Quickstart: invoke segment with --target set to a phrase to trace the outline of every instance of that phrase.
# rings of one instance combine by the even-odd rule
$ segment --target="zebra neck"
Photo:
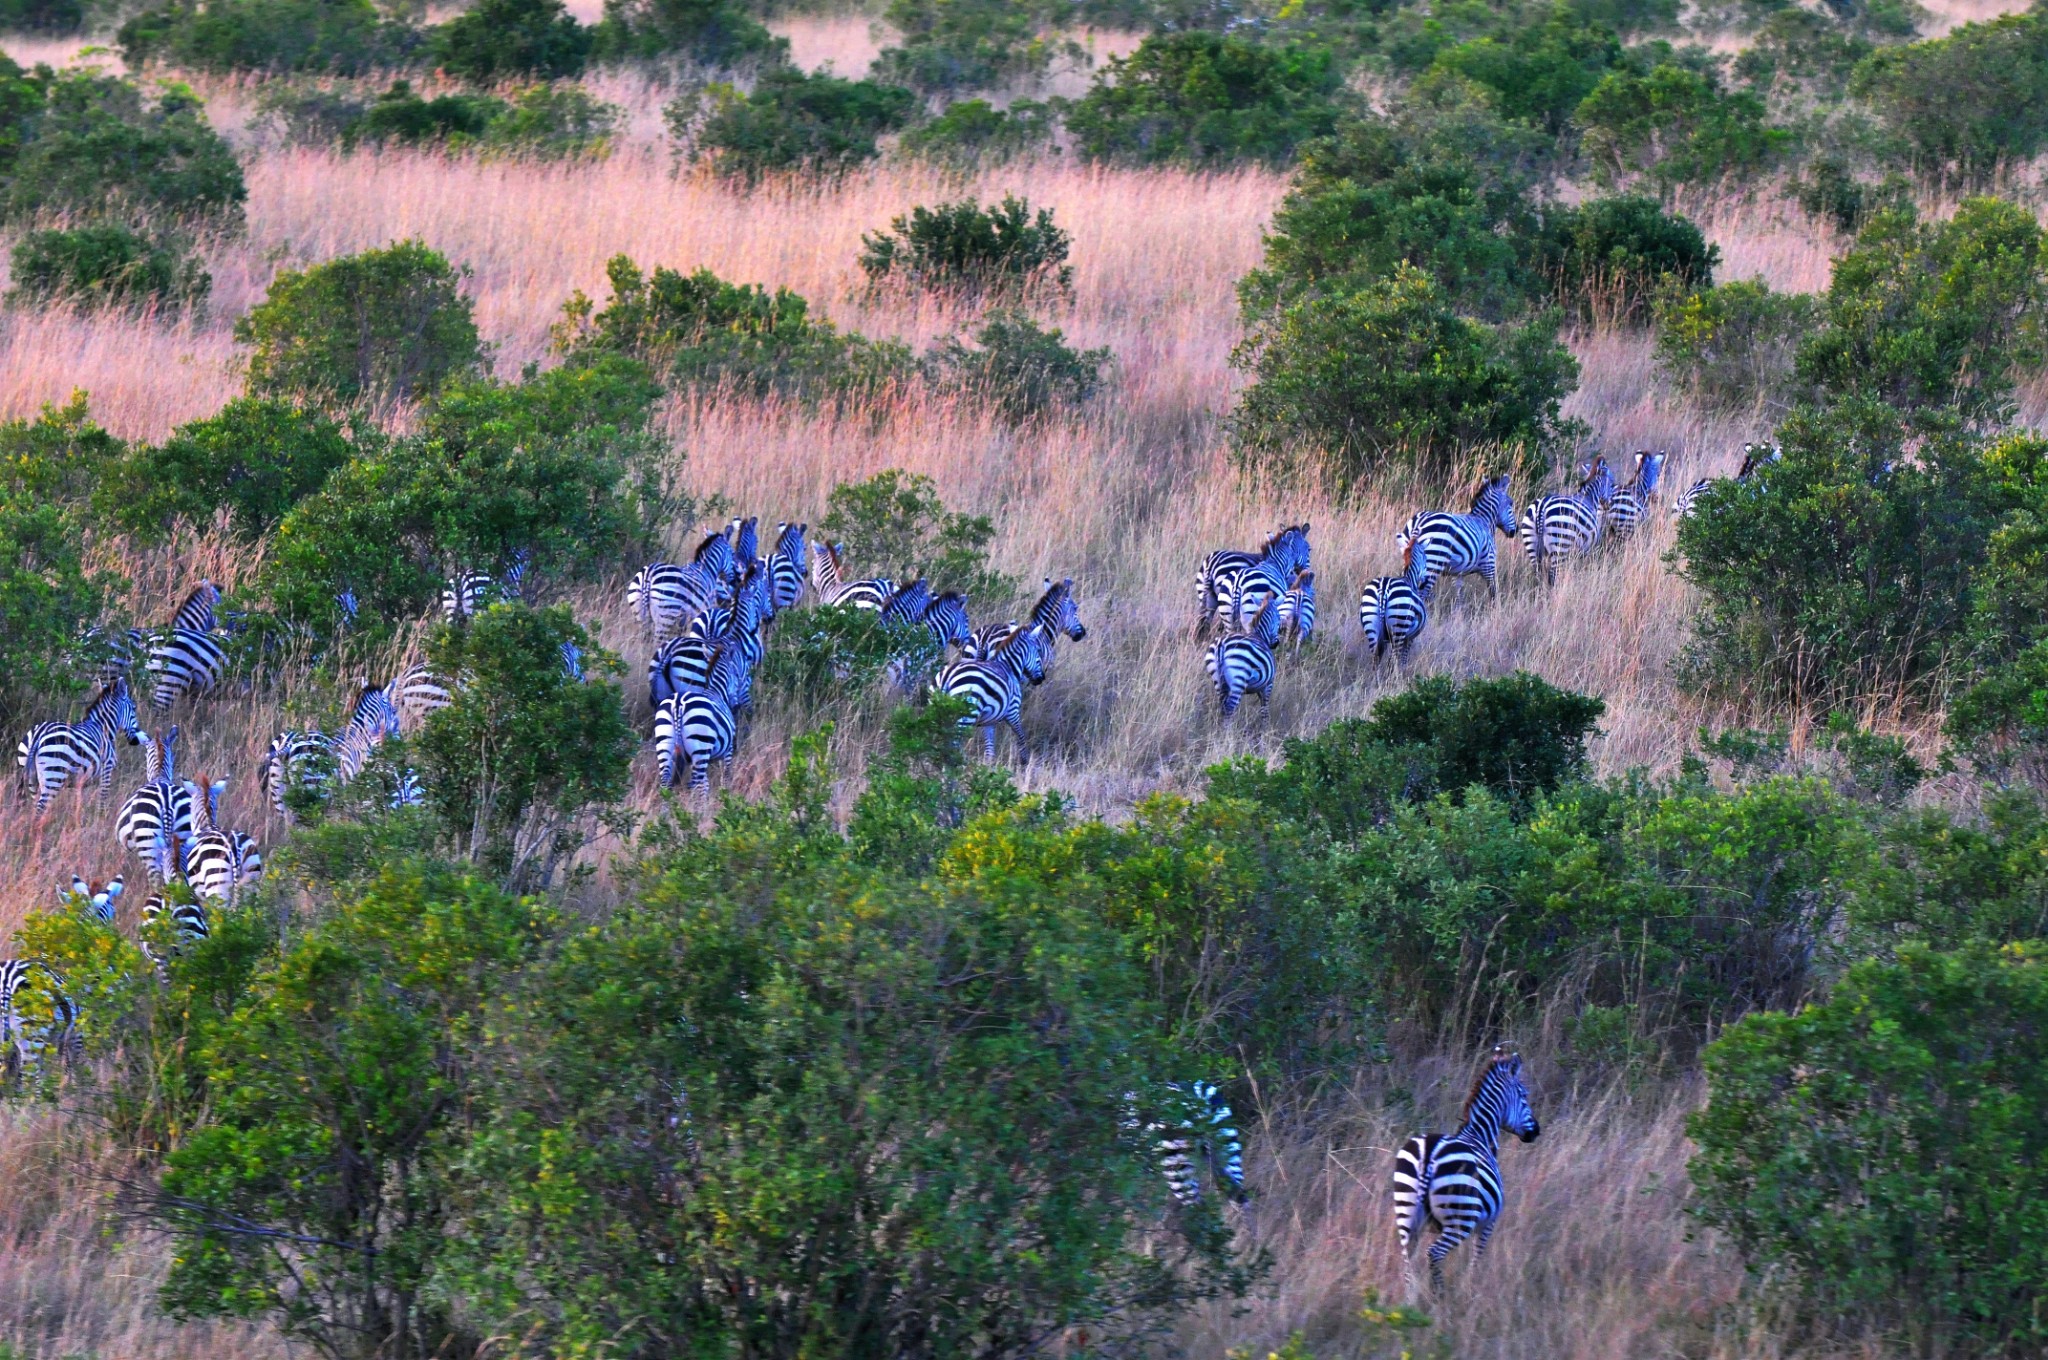
[[[1454,1136],[1461,1142],[1481,1148],[1490,1156],[1497,1152],[1501,1123],[1499,1117],[1482,1102],[1478,1102]]]

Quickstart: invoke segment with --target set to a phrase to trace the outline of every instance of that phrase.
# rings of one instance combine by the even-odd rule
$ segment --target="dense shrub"
[[[1801,208],[1813,217],[1829,222],[1840,232],[1858,232],[1877,213],[1910,205],[1909,184],[1896,173],[1873,185],[1856,179],[1841,156],[1823,154],[1812,159],[1794,183],[1794,194]]]
[[[1565,6],[1557,6],[1542,22],[1443,48],[1434,54],[1432,75],[1461,77],[1489,90],[1501,115],[1542,128],[1553,137],[1562,133],[1575,112],[1610,70],[1622,63],[1622,48],[1612,30],[1581,22]]]
[[[50,212],[82,217],[119,216],[134,222],[238,223],[246,192],[240,168],[226,142],[207,124],[201,102],[186,87],[167,84],[149,101],[133,83],[88,72],[66,72],[23,79],[17,66],[0,55],[0,100],[14,106],[20,132],[12,148],[0,141],[0,217],[22,218]]]
[[[1809,89],[1818,96],[1840,99],[1857,64],[1873,50],[1873,43],[1842,26],[1833,16],[1789,6],[1772,13],[1757,30],[1749,47],[1737,56],[1733,68],[1738,79],[1766,92],[1776,85]]]
[[[2048,16],[2036,11],[1962,26],[1943,39],[1875,50],[1856,69],[1850,87],[1904,147],[1913,166],[1922,173],[1972,184],[1987,181],[2001,165],[2028,159],[2048,144]]]
[[[406,241],[295,271],[283,271],[272,281],[264,300],[237,323],[236,337],[253,346],[249,364],[249,389],[253,395],[305,395],[338,402],[407,400],[433,391],[452,378],[478,371],[484,361],[469,300],[459,289],[465,273],[419,241]]]
[[[347,461],[353,451],[347,432],[328,417],[281,400],[250,397],[229,402],[218,414],[180,426],[161,446],[136,445],[104,476],[97,498],[101,512],[128,531],[159,538],[181,521],[204,529],[224,510],[232,532],[250,542],[266,536],[300,500],[319,489],[333,470]]]
[[[1311,295],[1259,320],[1233,357],[1254,376],[1233,418],[1240,449],[1248,455],[1294,457],[1308,470],[1348,485],[1396,458],[1444,459],[1461,450],[1497,445],[1532,450],[1551,449],[1565,433],[1558,406],[1576,385],[1577,364],[1557,340],[1554,316],[1498,327],[1458,316],[1429,275],[1403,264],[1390,276],[1337,295]]]
[[[580,74],[590,54],[592,36],[567,11],[561,0],[478,0],[472,7],[433,30],[430,49],[434,64],[451,75],[481,85],[512,78],[571,79]]]
[[[2017,370],[2034,367],[2043,355],[2043,319],[2048,316],[2048,273],[2044,273],[2043,234],[2030,212],[2000,199],[1967,199],[1947,223],[1920,223],[1909,208],[1880,214],[1862,231],[1853,248],[1836,260],[1818,328],[1800,346],[1797,363],[1800,378],[1829,394],[1864,393],[1907,411],[1948,408],[1973,421],[1997,420],[2008,410]]]
[[[692,156],[711,156],[718,173],[751,182],[768,173],[789,171],[836,172],[878,155],[877,138],[911,123],[921,104],[909,89],[868,80],[846,80],[828,75],[807,75],[790,67],[766,71],[746,95],[729,85],[713,85],[702,99],[694,92],[669,105],[665,115],[678,141],[689,141]]]
[[[116,42],[131,69],[155,62],[180,69],[217,73],[238,71],[311,72],[352,75],[403,64],[419,49],[422,33],[401,19],[386,19],[372,0],[207,0],[174,0],[132,15],[119,29]]]
[[[932,95],[1031,81],[1043,76],[1056,59],[1078,60],[1082,54],[1073,44],[1059,41],[1048,31],[1063,7],[1015,0],[889,0],[882,17],[902,35],[901,45],[880,51],[871,68],[873,78]]]
[[[620,120],[621,110],[572,85],[535,85],[515,94],[507,108],[495,115],[484,131],[480,144],[487,150],[541,158],[564,158],[603,154]]]
[[[278,127],[287,140],[304,145],[381,146],[389,144],[545,158],[570,158],[604,153],[621,111],[572,84],[536,84],[511,94],[509,99],[471,93],[444,93],[427,99],[416,92],[409,81],[400,80],[368,102],[346,89],[267,85],[258,100],[265,118]]]
[[[1284,163],[1304,141],[1330,133],[1341,111],[1342,71],[1329,48],[1263,45],[1244,38],[1203,31],[1155,34],[1127,57],[1113,58],[1099,71],[1089,92],[1065,113],[1077,150],[1087,157],[1147,164],[1173,161],[1208,164],[1244,159]]]
[[[993,293],[1015,295],[1047,287],[1063,292],[1071,290],[1072,267],[1066,264],[1071,238],[1055,224],[1051,209],[1040,208],[1034,218],[1028,201],[1007,195],[1001,204],[985,209],[973,199],[929,208],[919,205],[906,215],[893,219],[887,232],[863,233],[860,266],[873,285],[896,281],[914,288],[956,291],[974,295]]]
[[[506,107],[502,101],[481,94],[447,93],[428,99],[416,94],[409,81],[399,80],[374,100],[343,131],[343,145],[351,147],[359,143],[419,146],[432,143],[460,144],[481,139],[493,121]]]
[[[0,31],[22,31],[36,33],[69,34],[79,32],[87,22],[89,6],[86,0],[0,0]]]
[[[1047,147],[1060,126],[1060,111],[1051,104],[1022,99],[1001,110],[978,98],[950,103],[937,117],[904,133],[899,144],[904,153],[927,160],[964,168],[988,162],[1000,162]]]
[[[1015,582],[989,568],[986,551],[996,532],[991,518],[947,510],[930,477],[890,468],[864,480],[835,486],[827,499],[827,509],[818,526],[819,541],[843,544],[850,562],[873,574],[896,577],[905,583],[922,577],[934,592],[957,590],[993,609],[1014,594]]]
[[[171,241],[159,243],[117,223],[71,229],[30,232],[14,245],[11,260],[12,287],[7,299],[16,305],[66,300],[85,306],[158,304],[172,307],[203,301],[212,279],[199,263]]]
[[[369,102],[352,82],[307,83],[280,78],[263,82],[256,95],[257,124],[292,144],[309,146],[328,146],[340,144],[369,108]]]
[[[2048,1253],[2048,1133],[2038,1115],[2048,1102],[2048,958],[2036,945],[1942,953],[1909,948],[1894,962],[1860,963],[1822,1001],[1795,1014],[1758,1014],[1731,1028],[1706,1054],[1710,1098],[1689,1129],[1700,1150],[1691,1167],[1700,1217],[1732,1238],[1754,1269],[1829,1317],[1886,1322],[1922,1347],[1985,1356],[2037,1355],[2048,1338],[2038,1299]]]
[[[768,66],[787,59],[788,41],[774,36],[745,9],[726,0],[605,0],[603,19],[593,31],[593,55],[602,60],[674,58],[703,63],[728,64],[751,60]]]
[[[1975,684],[1951,705],[1947,729],[1978,762],[2003,777],[2015,768],[2037,787],[2048,787],[2048,767],[2041,758],[2048,750],[2048,615],[2048,473],[2048,443],[2017,432],[1994,441],[1985,453],[1985,466],[1997,497],[2007,512],[1984,544],[1984,559],[1974,581],[1970,638]]]
[[[1085,403],[1099,387],[1102,369],[1113,357],[1108,349],[1076,350],[1066,344],[1059,328],[1044,329],[1020,312],[994,312],[987,316],[973,338],[977,347],[968,347],[955,335],[934,346],[920,362],[926,376],[937,388],[958,390],[970,400],[987,404],[1011,422],[1021,423]]]
[[[1624,71],[1609,72],[1574,112],[1597,177],[1611,186],[1641,177],[1667,191],[1681,184],[1712,185],[1731,178],[1755,176],[1791,141],[1791,134],[1768,124],[1764,101],[1751,93],[1722,91],[1712,77],[1676,65],[1661,64],[1642,75]]]
[[[1636,195],[1591,200],[1575,207],[1554,209],[1544,218],[1539,266],[1559,296],[1585,314],[1627,318],[1643,312],[1658,289],[1686,289],[1710,285],[1718,251],[1689,219],[1666,213],[1654,199]]]
[[[1795,349],[1818,321],[1818,301],[1808,295],[1775,293],[1761,280],[1732,282],[1659,297],[1655,307],[1657,361],[1671,379],[1711,404],[1732,406],[1777,405],[1789,397]]]

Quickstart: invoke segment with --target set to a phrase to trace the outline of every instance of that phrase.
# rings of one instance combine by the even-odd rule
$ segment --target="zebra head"
[[[1654,497],[1661,480],[1661,476],[1669,455],[1664,450],[1653,453],[1640,455],[1635,481],[1639,491],[1646,500]]]
[[[88,716],[98,715],[111,729],[125,736],[130,745],[140,744],[143,734],[136,705],[125,677],[117,674],[107,680],[88,711]]]
[[[1615,489],[1613,474],[1603,455],[1596,455],[1589,467],[1578,497],[1587,504],[1604,505],[1612,501]]]
[[[1309,523],[1285,527],[1268,540],[1264,548],[1264,558],[1279,567],[1282,577],[1288,577],[1311,565],[1311,548],[1308,537]]]
[[[1073,578],[1066,578],[1056,585],[1049,577],[1044,579],[1044,593],[1032,612],[1032,618],[1046,627],[1048,635],[1063,633],[1075,642],[1085,639],[1087,631],[1078,614],[1078,606],[1072,592]]]
[[[1034,686],[1043,682],[1046,675],[1046,657],[1048,646],[1048,634],[1042,625],[1035,623],[1014,632],[997,647],[995,655],[1017,674]]]
[[[807,524],[782,522],[777,525],[776,551],[788,559],[800,575],[807,575],[809,571],[809,554],[806,540]]]
[[[1509,474],[1504,473],[1482,482],[1475,494],[1470,513],[1488,521],[1511,539],[1516,537],[1518,532],[1516,509],[1511,493]]]
[[[1540,1124],[1531,1106],[1523,1074],[1520,1053],[1496,1046],[1468,1101],[1465,1124],[1468,1129],[1483,1123],[1497,1130],[1505,1128],[1525,1143],[1534,1142],[1540,1133]]]

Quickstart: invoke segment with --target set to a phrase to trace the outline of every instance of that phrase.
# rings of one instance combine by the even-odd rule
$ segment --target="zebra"
[[[388,775],[389,781],[387,804],[393,810],[424,804],[426,798],[424,787],[416,771],[408,767],[391,770]]]
[[[1061,634],[1076,642],[1085,639],[1087,631],[1079,616],[1077,603],[1072,591],[1072,579],[1068,578],[1057,584],[1045,577],[1044,592],[1034,605],[1028,617],[1030,623],[1039,625],[1045,633],[1048,665],[1052,659],[1054,645]],[[1004,623],[988,625],[972,631],[961,645],[963,658],[985,659],[997,644],[1020,626],[1015,619]]]
[[[1746,482],[1761,466],[1779,461],[1782,455],[1780,450],[1772,446],[1746,442],[1744,449],[1744,456],[1734,479],[1740,483]],[[1693,483],[1675,499],[1670,513],[1674,519],[1682,520],[1693,513],[1702,494],[1721,478],[1702,477]]]
[[[1570,496],[1551,494],[1536,499],[1525,510],[1522,522],[1523,541],[1533,566],[1542,571],[1546,586],[1555,584],[1557,559],[1562,556],[1581,556],[1596,548],[1604,531],[1608,506],[1614,496],[1614,480],[1603,456],[1596,456],[1578,492]]]
[[[1411,544],[1418,544],[1432,583],[1447,575],[1454,578],[1479,574],[1494,598],[1498,598],[1496,531],[1512,539],[1517,536],[1516,508],[1511,493],[1509,475],[1502,474],[1481,482],[1474,494],[1469,514],[1459,515],[1443,511],[1421,511],[1412,516],[1395,535],[1396,547],[1405,553]]]
[[[97,888],[81,876],[74,873],[69,887],[59,889],[59,899],[68,905],[73,899],[82,900],[98,921],[110,925],[115,921],[118,900],[125,890],[125,875],[118,874]]]
[[[390,688],[365,683],[338,739],[332,743],[339,778],[346,783],[360,774],[373,751],[385,741],[400,734],[400,713],[392,698]]]
[[[914,601],[909,602],[916,614],[899,619],[906,625],[922,627],[931,637],[932,656],[942,658],[950,647],[966,646],[973,636],[965,595],[955,591],[948,591],[931,598],[920,580],[916,585],[920,591],[921,607]],[[926,666],[924,676],[912,675],[912,666],[918,651],[914,648],[891,657],[888,666],[890,682],[903,693],[913,693],[929,678],[930,664]],[[885,621],[910,592],[907,587],[882,613]]]
[[[141,907],[142,934],[138,941],[143,952],[155,967],[161,982],[169,984],[169,959],[177,956],[185,943],[207,939],[210,935],[210,921],[204,902],[196,898],[183,875],[172,867],[170,849],[160,835],[151,848],[151,874],[157,888]],[[162,955],[151,946],[148,936],[155,922],[167,918],[170,923],[171,944]]]
[[[0,1046],[4,1046],[4,1057],[0,1059],[7,1080],[13,1081],[39,1065],[45,1051],[52,1048],[65,1063],[75,1063],[83,1059],[82,1038],[78,1029],[78,1011],[69,997],[63,977],[43,961],[35,959],[0,959]],[[33,1035],[19,1005],[22,990],[38,972],[47,980],[51,1010],[50,1029]]]
[[[436,674],[424,663],[414,663],[383,688],[392,713],[391,735],[397,735],[412,730],[430,713],[453,703],[454,686]]]
[[[145,733],[142,738],[146,760],[145,783],[126,800],[117,817],[117,838],[143,861],[154,882],[160,882],[154,848],[164,846],[166,871],[182,870],[182,848],[193,832],[194,810],[188,789],[175,778],[175,744],[180,729],[173,725],[160,741]]]
[[[648,673],[650,706],[657,708],[669,699],[687,690],[705,688],[719,651],[718,644],[706,638],[676,637],[663,644],[650,659]]]
[[[1205,1170],[1227,1197],[1241,1202],[1246,1198],[1240,1131],[1235,1127],[1233,1113],[1216,1085],[1199,1080],[1186,1083],[1168,1083],[1166,1089],[1177,1109],[1168,1117],[1145,1124],[1144,1132],[1153,1139],[1152,1149],[1173,1200],[1185,1209],[1202,1201]]]
[[[1205,654],[1205,667],[1218,691],[1222,717],[1227,720],[1236,713],[1245,694],[1256,693],[1261,698],[1262,708],[1269,707],[1276,668],[1274,649],[1278,639],[1278,594],[1268,595],[1244,631],[1231,631],[1212,641]]]
[[[1406,552],[1405,576],[1381,576],[1368,583],[1360,597],[1359,618],[1366,645],[1371,649],[1375,662],[1383,658],[1390,646],[1399,662],[1406,663],[1415,641],[1427,627],[1431,581],[1418,549],[1420,544],[1412,540]]]
[[[558,648],[563,673],[566,679],[573,683],[581,683],[586,679],[583,650],[573,639],[563,639]]]
[[[1396,1153],[1393,1194],[1404,1275],[1411,1297],[1415,1289],[1412,1252],[1426,1223],[1435,1223],[1439,1235],[1428,1251],[1432,1293],[1441,1288],[1443,1258],[1476,1230],[1475,1255],[1483,1255],[1503,1204],[1497,1148],[1501,1131],[1506,1128],[1528,1144],[1538,1137],[1541,1127],[1531,1107],[1519,1054],[1497,1046],[1471,1089],[1458,1130],[1448,1136],[1419,1134],[1408,1139]]]
[[[194,801],[194,832],[186,851],[185,876],[197,897],[234,903],[240,885],[262,876],[262,858],[253,838],[242,832],[222,830],[218,824],[219,798],[226,785],[225,780],[208,783],[203,776],[196,784],[188,781],[185,788]]]
[[[218,587],[209,580],[203,580],[189,593],[173,613],[169,628],[210,633],[216,631],[219,626],[216,615],[216,609],[222,598]]]
[[[44,813],[54,796],[75,775],[88,776],[97,782],[101,799],[108,797],[118,760],[116,735],[125,736],[130,745],[140,744],[141,736],[140,718],[125,678],[117,675],[104,682],[78,723],[55,721],[38,724],[19,742],[17,758],[25,782],[33,789],[36,812]]]
[[[896,592],[899,584],[891,578],[871,578],[847,582],[843,580],[842,544],[824,543],[812,557],[812,584],[822,604],[878,611]]]
[[[1290,639],[1290,649],[1297,652],[1301,643],[1311,638],[1315,624],[1315,592],[1313,571],[1305,569],[1298,574],[1290,588],[1279,597],[1278,610],[1278,622],[1280,636]]]
[[[760,564],[758,549],[758,517],[751,516],[744,519],[737,519],[728,524],[728,532],[732,540],[736,576],[744,576]]]
[[[807,524],[783,522],[777,525],[777,539],[775,549],[765,561],[768,598],[768,613],[772,615],[795,606],[801,600],[810,568],[810,558],[806,541]]]
[[[228,660],[226,647],[221,640],[209,631],[175,627],[151,639],[145,667],[156,679],[149,699],[154,709],[168,711],[182,696],[203,694],[217,685],[225,675]]]
[[[1211,553],[1199,567],[1195,578],[1199,607],[1194,636],[1201,637],[1219,616],[1241,623],[1248,610],[1254,614],[1266,596],[1282,594],[1300,571],[1311,566],[1308,522],[1276,531],[1257,554],[1225,549]]]
[[[1625,542],[1649,516],[1668,453],[1640,451],[1635,454],[1636,463],[1635,470],[1629,482],[1616,489],[1608,509],[1608,536],[1617,542]]]
[[[656,561],[640,568],[627,588],[627,604],[646,632],[658,643],[676,635],[694,618],[713,609],[730,597],[725,581],[694,563],[685,565]]]
[[[673,788],[680,767],[687,765],[690,791],[694,794],[709,792],[709,762],[719,760],[729,776],[739,737],[736,706],[730,699],[748,688],[749,682],[736,651],[722,648],[704,689],[681,692],[664,701],[656,710],[654,729],[657,760],[662,788]]]
[[[334,743],[325,733],[317,729],[287,729],[270,742],[259,775],[259,783],[269,805],[288,826],[295,820],[286,800],[294,786],[319,791],[323,789],[328,775],[328,767],[334,753]]]
[[[995,726],[999,723],[1010,727],[1020,758],[1028,758],[1028,747],[1021,726],[1021,705],[1025,686],[1043,680],[1048,640],[1043,624],[1016,626],[984,659],[960,658],[942,668],[932,682],[931,692],[966,701],[970,710],[960,718],[961,727],[978,727],[982,733],[985,761],[994,762],[996,743]]]
[[[708,534],[699,544],[693,555],[693,564],[728,583],[737,578],[736,557],[730,535],[739,521],[734,521],[724,532]]]
[[[496,577],[480,570],[459,569],[447,579],[441,594],[441,612],[444,622],[454,624],[468,621],[496,602],[513,602],[524,598],[526,580],[530,566],[530,554],[523,548],[511,553],[504,568]]]

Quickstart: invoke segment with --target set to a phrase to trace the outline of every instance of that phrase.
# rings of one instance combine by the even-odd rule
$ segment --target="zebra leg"
[[[709,756],[693,752],[690,757],[689,789],[693,795],[698,794],[708,795],[709,781]]]
[[[981,734],[983,738],[985,763],[994,764],[996,759],[996,745],[995,724],[993,721],[981,726]]]
[[[1027,742],[1019,720],[1015,717],[1009,717],[1002,720],[1013,734],[1020,763],[1028,763],[1029,755]],[[993,727],[990,727],[991,749],[993,741]]]
[[[1496,1220],[1489,1219],[1478,1228],[1475,1239],[1475,1261],[1482,1259],[1486,1251],[1495,1226]]]
[[[1428,1253],[1432,1294],[1442,1290],[1442,1262],[1455,1247],[1461,1243],[1472,1230],[1473,1225],[1467,1222],[1454,1222],[1445,1225],[1437,1240],[1431,1246]]]
[[[1221,692],[1221,706],[1222,716],[1226,721],[1234,715],[1241,701],[1241,697],[1235,690],[1227,688]]]

